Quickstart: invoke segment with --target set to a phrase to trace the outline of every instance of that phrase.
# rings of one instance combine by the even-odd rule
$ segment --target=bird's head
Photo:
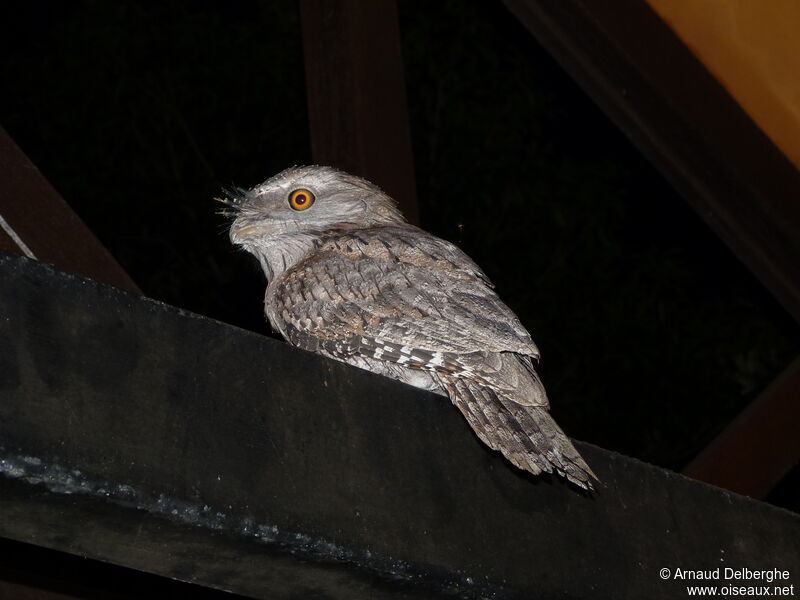
[[[294,234],[313,234],[337,227],[366,227],[376,225],[405,223],[404,219],[391,198],[370,182],[330,167],[322,166],[300,166],[283,171],[261,184],[248,190],[238,189],[227,192],[227,197],[219,200],[226,205],[221,213],[234,218],[230,227],[230,238],[232,243],[253,252],[253,248],[275,243],[277,237]]]

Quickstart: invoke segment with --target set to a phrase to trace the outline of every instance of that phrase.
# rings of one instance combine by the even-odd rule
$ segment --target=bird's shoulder
[[[332,229],[320,236],[316,252],[309,256],[307,260],[313,262],[332,258],[341,257],[354,261],[368,259],[387,264],[412,267],[437,272],[458,279],[469,279],[476,278],[488,286],[492,287],[490,280],[475,262],[455,245],[417,227],[407,225],[383,225],[356,229],[342,228]]]
[[[510,351],[536,357],[538,352],[528,333],[513,312],[498,297],[477,265],[455,246],[417,228],[385,226],[331,231],[320,237],[315,251],[282,275],[268,294],[267,310],[270,318],[321,337],[340,338],[351,334],[384,340],[403,345],[464,352],[483,351]]]

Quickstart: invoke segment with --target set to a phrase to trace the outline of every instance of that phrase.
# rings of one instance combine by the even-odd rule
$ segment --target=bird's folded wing
[[[488,281],[473,262],[451,244],[415,229],[384,227],[351,234],[341,233],[327,237],[316,252],[275,280],[274,304],[267,309],[287,326],[285,333],[296,345],[336,342],[339,352],[354,352],[356,344],[364,354],[416,366],[421,362],[446,369],[450,355],[459,355],[462,368],[466,354],[486,358],[487,353],[512,352],[537,359],[538,351],[530,336],[514,314],[496,295]]]

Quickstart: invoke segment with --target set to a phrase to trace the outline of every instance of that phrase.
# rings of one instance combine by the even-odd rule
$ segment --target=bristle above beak
[[[248,191],[242,188],[236,187],[230,188],[223,188],[224,197],[213,197],[214,200],[226,206],[217,211],[218,214],[228,217],[236,217],[241,211],[242,205],[249,197]]]

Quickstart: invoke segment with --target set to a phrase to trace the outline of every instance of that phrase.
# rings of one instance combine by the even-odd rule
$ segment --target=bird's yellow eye
[[[315,201],[315,197],[313,193],[306,189],[298,189],[291,192],[289,196],[289,203],[291,208],[297,211],[303,211],[311,207]]]

